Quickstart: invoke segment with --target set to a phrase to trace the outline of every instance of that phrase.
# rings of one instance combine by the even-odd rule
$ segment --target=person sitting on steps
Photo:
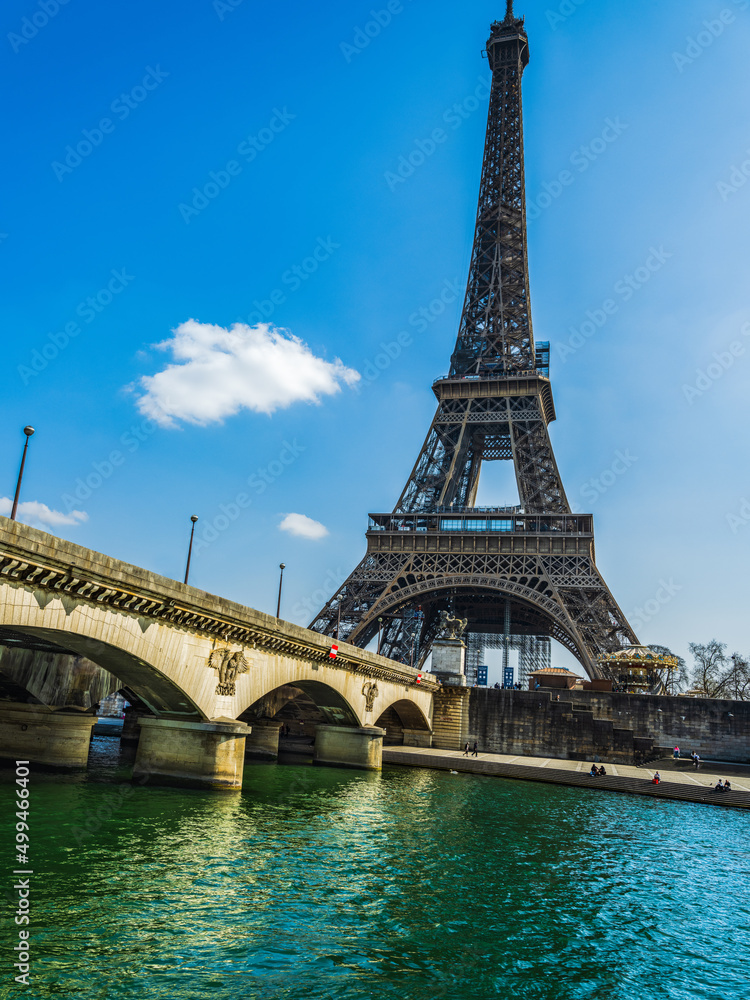
[[[653,776],[652,781],[651,783],[659,785],[660,781],[660,775],[658,771],[656,771]]]
[[[590,776],[598,776],[599,772],[597,768],[596,764],[592,764],[591,766],[590,773],[589,771]]]
[[[601,776],[606,776],[607,773],[603,765],[598,770],[598,775]]]

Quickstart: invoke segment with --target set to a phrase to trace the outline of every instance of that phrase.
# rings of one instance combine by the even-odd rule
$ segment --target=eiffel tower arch
[[[312,629],[366,647],[377,634],[381,653],[406,662],[424,663],[437,632],[440,610],[447,609],[467,621],[474,649],[499,644],[541,650],[552,637],[576,656],[591,678],[607,675],[598,657],[638,641],[595,565],[593,515],[572,513],[565,493],[547,429],[556,416],[549,373],[549,343],[535,343],[531,319],[527,246],[521,81],[530,56],[523,18],[514,17],[512,0],[508,0],[505,20],[493,23],[485,51],[493,74],[474,239],[462,316],[448,374],[432,383],[437,410],[413,469],[392,513],[370,515],[365,557],[310,624]],[[516,506],[477,507],[477,491],[484,462],[512,461],[520,501]]]

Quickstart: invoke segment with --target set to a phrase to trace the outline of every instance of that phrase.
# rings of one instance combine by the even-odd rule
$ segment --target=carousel
[[[630,646],[611,653],[603,654],[598,661],[605,675],[612,678],[614,690],[626,693],[637,694],[664,695],[671,693],[673,689],[673,675],[679,664],[677,657],[658,653],[645,646]]]

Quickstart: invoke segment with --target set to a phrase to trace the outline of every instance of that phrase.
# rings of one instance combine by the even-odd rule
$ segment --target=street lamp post
[[[283,576],[283,572],[285,568],[285,564],[282,562],[279,566],[280,570],[280,574],[277,605],[276,615],[277,619],[280,618],[280,610],[282,590]]]
[[[192,523],[189,546],[184,581],[187,585],[190,568],[195,525],[199,517],[193,514],[190,519]]]
[[[30,426],[25,426],[24,431],[26,438],[23,450],[22,456],[12,508],[10,519],[15,521],[18,507],[21,486],[29,440],[35,432],[34,428]]]
[[[383,618],[378,616],[378,627],[379,625],[378,634],[378,641],[377,652],[379,656],[381,650],[382,632],[382,628]]]

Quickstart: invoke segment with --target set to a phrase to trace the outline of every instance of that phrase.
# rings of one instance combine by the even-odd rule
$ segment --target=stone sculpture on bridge
[[[365,712],[367,713],[372,712],[376,698],[378,697],[378,688],[376,682],[366,681],[362,688],[362,693],[365,698]]]
[[[232,652],[229,648],[213,650],[209,656],[208,661],[209,667],[217,671],[219,675],[219,682],[216,688],[216,695],[234,697],[236,693],[236,679],[238,674],[247,672],[249,668],[245,657],[242,651]]]

